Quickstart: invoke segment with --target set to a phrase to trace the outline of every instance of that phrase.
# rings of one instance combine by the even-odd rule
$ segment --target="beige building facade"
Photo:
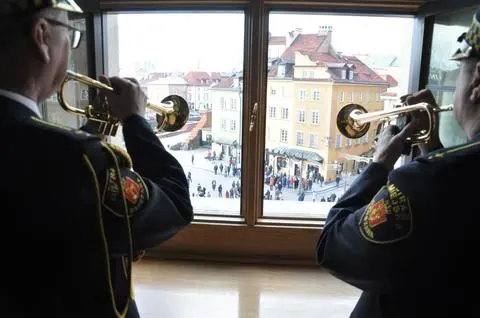
[[[266,142],[267,164],[273,167],[274,172],[305,177],[311,176],[312,172],[321,174],[325,180],[333,180],[338,176],[357,172],[360,167],[368,162],[373,138],[375,124],[366,135],[357,139],[349,139],[342,135],[337,127],[337,115],[344,106],[351,103],[360,104],[370,112],[384,109],[382,94],[388,90],[388,82],[363,63],[358,58],[337,53],[331,45],[332,28],[321,26],[317,34],[298,34],[276,63],[270,68],[267,89],[267,105]]]

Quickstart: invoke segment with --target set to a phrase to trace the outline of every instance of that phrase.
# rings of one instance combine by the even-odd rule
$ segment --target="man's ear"
[[[34,44],[38,52],[40,57],[45,64],[49,63],[51,59],[49,45],[51,41],[51,28],[49,24],[43,19],[35,19],[32,25],[31,33]]]

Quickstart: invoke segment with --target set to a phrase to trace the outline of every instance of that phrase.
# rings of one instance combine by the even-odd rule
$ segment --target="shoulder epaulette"
[[[117,159],[118,159],[121,166],[126,167],[130,169],[133,167],[133,163],[131,158],[127,151],[124,150],[124,149],[117,145],[110,143],[102,142],[102,145],[113,153]]]
[[[441,150],[432,154],[428,155],[426,159],[431,160],[441,159],[449,155],[456,153],[474,148],[480,146],[480,141],[479,141],[471,143],[465,144]]]

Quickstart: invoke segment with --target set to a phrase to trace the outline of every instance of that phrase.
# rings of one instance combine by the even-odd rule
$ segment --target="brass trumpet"
[[[356,139],[365,135],[369,129],[371,122],[379,121],[381,122],[379,126],[394,120],[405,119],[408,113],[415,112],[425,113],[428,118],[428,127],[422,127],[422,129],[414,133],[410,139],[411,144],[415,145],[428,142],[431,138],[432,133],[438,124],[435,114],[440,112],[453,111],[453,105],[439,107],[431,105],[427,103],[419,103],[406,106],[402,105],[397,105],[393,110],[386,110],[369,113],[364,107],[358,104],[349,104],[343,107],[337,115],[337,127],[344,136],[351,139]]]
[[[70,81],[77,81],[88,86],[111,91],[115,91],[112,87],[86,76],[69,70],[58,91],[57,96],[60,106],[67,111],[75,114],[84,116],[88,119],[99,123],[98,133],[104,135],[115,136],[120,123],[119,119],[112,116],[108,110],[108,106],[104,109],[96,109],[91,104],[82,109],[69,105],[66,100],[65,91],[65,85]],[[186,123],[189,117],[189,110],[188,103],[181,97],[177,95],[170,95],[163,99],[160,104],[147,103],[146,107],[156,112],[157,126],[155,131],[166,131],[168,132],[180,130]]]

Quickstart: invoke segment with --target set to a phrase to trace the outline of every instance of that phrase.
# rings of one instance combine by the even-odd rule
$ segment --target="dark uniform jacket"
[[[0,300],[0,317],[116,317],[126,313],[126,317],[138,317],[131,287],[131,259],[143,251],[166,241],[192,222],[193,211],[189,197],[188,184],[182,167],[164,148],[143,117],[133,115],[123,122],[123,134],[129,155],[117,147],[100,141],[97,137],[84,132],[45,122],[24,106],[4,97],[0,97],[0,164],[2,168],[0,203],[2,220],[0,232],[3,269]]]
[[[364,171],[329,213],[317,246],[318,262],[338,278],[362,290],[361,296],[351,316],[356,318],[399,317],[480,317],[478,285],[479,267],[475,260],[479,252],[480,232],[480,193],[479,189],[480,171],[480,136],[467,144],[452,148],[442,149],[418,158],[389,173],[383,166],[373,163]]]

